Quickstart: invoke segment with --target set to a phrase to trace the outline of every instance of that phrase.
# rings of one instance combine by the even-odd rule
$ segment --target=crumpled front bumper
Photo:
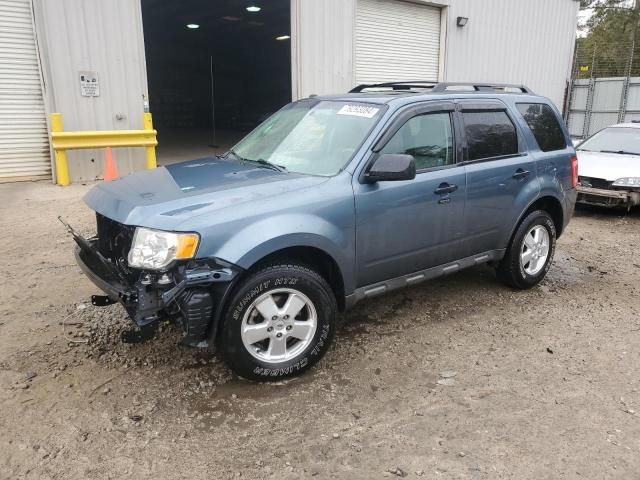
[[[589,187],[578,185],[577,190],[578,194],[577,203],[587,204],[591,205],[607,207],[619,207],[630,208],[640,204],[640,191],[618,190],[602,189]]]
[[[88,240],[74,235],[77,245],[75,249],[75,258],[81,270],[92,282],[110,298],[122,304],[133,321],[139,326],[144,326],[161,319],[163,311],[176,310],[182,314],[182,320],[185,333],[182,343],[192,346],[205,346],[207,338],[214,335],[226,296],[230,291],[233,281],[241,270],[231,265],[219,265],[213,260],[192,261],[187,265],[177,266],[169,272],[173,280],[171,284],[162,285],[139,280],[133,283],[126,279],[109,260],[102,256],[97,247],[98,239],[94,238]]]
[[[135,287],[128,282],[124,277],[118,274],[114,266],[100,254],[97,248],[97,238],[87,240],[83,241],[76,239],[77,244],[74,251],[75,258],[78,265],[84,274],[101,290],[110,298],[114,301],[122,303],[125,308],[135,322],[139,325],[143,325],[149,323],[142,320],[138,314],[138,293]]]
[[[102,262],[99,258],[92,255],[92,253],[82,249],[79,245],[74,248],[74,255],[77,263],[84,274],[101,290],[114,301],[120,301],[128,296],[129,289],[117,279],[113,278],[107,270]]]

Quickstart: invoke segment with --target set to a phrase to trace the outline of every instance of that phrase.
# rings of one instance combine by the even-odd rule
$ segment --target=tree
[[[640,0],[581,0],[581,9],[592,9],[592,14],[580,28],[585,35],[577,40],[576,49],[576,60],[580,77],[599,76],[623,76],[629,74],[636,75],[640,74],[640,62],[635,61],[636,57],[640,57],[640,44],[636,46],[636,39],[640,39]],[[633,51],[634,62],[629,62]]]

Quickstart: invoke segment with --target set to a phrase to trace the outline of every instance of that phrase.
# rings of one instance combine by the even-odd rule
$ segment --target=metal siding
[[[39,65],[34,32],[31,4],[30,0],[0,0],[0,180],[21,177],[50,176],[49,145]]]
[[[45,80],[45,99],[49,112],[62,112],[65,130],[121,130],[142,128],[143,95],[147,95],[147,86],[141,6],[139,0],[34,0],[36,23]],[[68,152],[70,174],[72,181],[92,180],[102,176],[104,150],[79,150]],[[124,175],[145,168],[144,149],[120,148],[113,151],[120,175]],[[100,85],[100,97],[81,97],[78,72],[83,70],[97,71]],[[123,115],[125,119],[117,120],[116,115]],[[163,138],[160,131],[159,142]]]
[[[611,113],[592,113],[591,118],[589,125],[589,130],[586,135],[589,136],[608,126],[613,125],[618,123],[618,111]]]
[[[617,77],[615,78],[600,78],[595,81],[592,110],[597,111],[609,111],[617,114],[620,108],[621,98],[624,85],[624,78]]]
[[[394,0],[358,0],[356,14],[355,68],[356,84],[400,80],[413,80],[418,79],[437,80],[439,72],[440,34],[440,8]]]
[[[292,33],[293,49],[292,58],[294,98],[303,98],[313,94],[325,94],[346,92],[353,87],[354,76],[353,71],[353,38],[355,14],[355,0],[292,0]]]
[[[572,0],[451,0],[449,10],[446,56],[446,79],[450,81],[481,81],[525,83],[535,92],[548,97],[561,109],[567,82],[570,78],[571,62],[574,45],[579,2]],[[457,27],[455,19],[459,16],[470,18],[466,27]]]
[[[582,137],[585,119],[585,113],[570,113],[567,124],[568,124],[570,135],[573,137]]]
[[[640,77],[629,77],[628,88],[624,88],[628,77],[600,77],[602,78],[576,79],[572,81],[571,102],[568,112],[568,123],[572,136],[580,138],[590,135],[609,125],[625,121],[635,120],[640,114]]]
[[[585,110],[587,107],[588,96],[589,90],[589,80],[578,80],[576,86],[571,97],[570,108],[574,110]]]
[[[627,113],[622,121],[625,122],[640,121],[640,113]]]
[[[627,94],[627,110],[640,111],[640,77],[630,77],[630,81],[629,88]],[[634,120],[638,115],[636,113]]]

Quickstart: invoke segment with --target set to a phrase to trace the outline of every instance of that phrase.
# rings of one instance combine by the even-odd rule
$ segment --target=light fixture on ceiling
[[[224,16],[223,19],[229,21],[240,21],[241,19],[240,17],[230,16]]]
[[[199,24],[191,23],[189,24],[188,24],[185,26],[189,29],[197,29],[201,26]]]
[[[255,6],[256,5],[251,5],[246,8],[246,10],[253,13],[257,13],[257,12],[261,11],[261,7]]]
[[[289,40],[291,37],[288,35],[284,35],[274,38],[279,41]]]
[[[461,16],[457,17],[457,26],[460,27],[465,27],[468,22],[468,17],[464,17]]]

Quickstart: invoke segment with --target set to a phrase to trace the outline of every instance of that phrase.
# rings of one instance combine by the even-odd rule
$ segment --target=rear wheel
[[[325,353],[333,338],[337,313],[337,305],[333,292],[323,277],[307,267],[300,265],[273,265],[265,268],[250,276],[236,291],[225,316],[225,321],[220,341],[220,348],[229,366],[242,377],[259,380],[274,380],[299,374],[315,364]]]
[[[543,280],[550,267],[555,250],[556,232],[554,223],[550,215],[546,211],[538,210],[529,214],[522,220],[515,233],[504,257],[497,269],[498,278],[509,286],[520,289],[532,288]]]

